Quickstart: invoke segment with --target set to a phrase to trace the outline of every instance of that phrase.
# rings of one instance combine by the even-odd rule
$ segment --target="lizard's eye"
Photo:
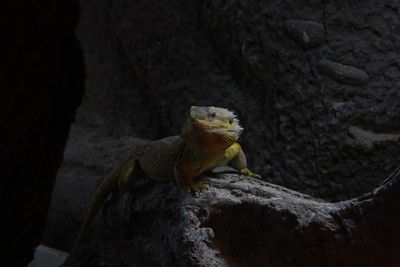
[[[216,117],[216,113],[215,112],[211,112],[213,113],[210,113],[209,117],[210,115],[210,118],[214,119]]]
[[[231,118],[228,122],[230,122],[228,123],[232,125],[233,124],[233,120]]]

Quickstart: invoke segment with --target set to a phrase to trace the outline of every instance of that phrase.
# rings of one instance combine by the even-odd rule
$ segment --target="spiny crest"
[[[225,108],[216,107],[212,106],[208,107],[208,109],[209,114],[210,113],[214,112],[218,113],[219,116],[224,117],[236,117],[236,115],[231,111]]]

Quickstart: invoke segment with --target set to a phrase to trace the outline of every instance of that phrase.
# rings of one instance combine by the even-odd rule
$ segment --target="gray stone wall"
[[[213,1],[145,1],[104,1],[82,0],[82,17],[78,33],[85,51],[88,74],[86,95],[78,116],[77,125],[88,131],[111,137],[131,136],[153,139],[178,133],[184,120],[184,114],[190,105],[213,105],[231,108],[237,112],[245,128],[241,141],[247,152],[251,168],[263,174],[267,180],[299,191],[330,200],[339,200],[354,197],[375,187],[398,163],[400,124],[399,68],[400,24],[398,16],[399,3],[386,1],[380,4],[375,1],[260,1],[253,0]]]

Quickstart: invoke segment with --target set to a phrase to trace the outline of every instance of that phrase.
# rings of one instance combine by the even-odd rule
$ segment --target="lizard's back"
[[[153,179],[158,180],[169,180],[174,179],[174,167],[183,152],[185,145],[185,143],[180,136],[173,136],[153,141],[144,147],[142,151],[141,155],[138,160],[142,168],[146,175]]]

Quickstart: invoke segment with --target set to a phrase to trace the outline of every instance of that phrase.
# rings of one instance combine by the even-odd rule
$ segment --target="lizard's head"
[[[195,125],[203,131],[205,131],[218,134],[231,135],[237,139],[243,129],[240,125],[236,115],[232,112],[227,109],[216,107],[202,107],[192,106],[189,111],[189,115]]]
[[[227,109],[215,107],[204,107],[192,106],[188,113],[188,120],[183,130],[184,135],[187,137],[191,135],[196,135],[200,139],[194,141],[202,143],[201,145],[214,150],[223,150],[235,143],[243,129],[239,124],[239,122],[235,114]],[[193,142],[193,138],[189,138]]]

